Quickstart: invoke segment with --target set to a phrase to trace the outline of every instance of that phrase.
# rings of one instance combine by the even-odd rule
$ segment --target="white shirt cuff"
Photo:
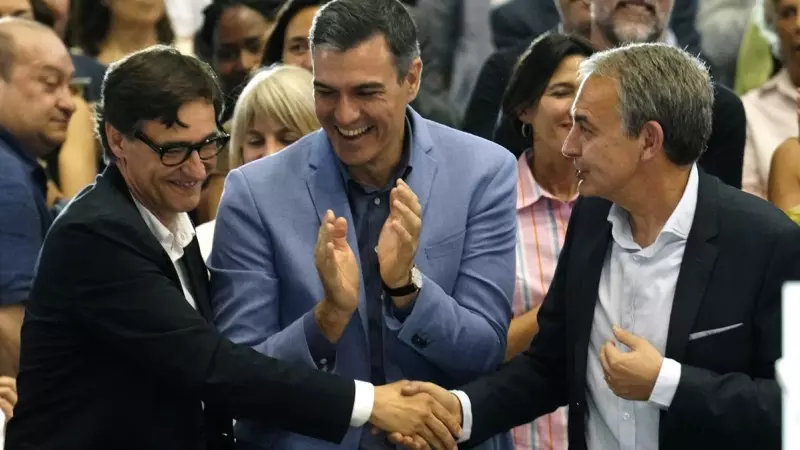
[[[459,444],[467,441],[471,438],[472,424],[473,419],[472,416],[471,402],[467,394],[459,390],[449,391],[456,396],[460,401],[462,413],[462,436],[458,441]]]
[[[352,413],[350,421],[350,426],[355,427],[362,427],[368,422],[371,416],[374,402],[374,387],[371,383],[355,380],[355,395]]]
[[[672,359],[664,358],[657,380],[648,400],[650,404],[665,410],[669,408],[673,399],[680,381],[681,373],[681,364]]]

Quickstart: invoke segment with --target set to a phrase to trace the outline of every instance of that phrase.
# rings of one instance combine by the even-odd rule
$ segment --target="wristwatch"
[[[416,266],[411,267],[411,282],[407,285],[396,288],[391,288],[382,281],[384,292],[393,297],[403,297],[415,293],[421,289],[422,285],[422,274]]]

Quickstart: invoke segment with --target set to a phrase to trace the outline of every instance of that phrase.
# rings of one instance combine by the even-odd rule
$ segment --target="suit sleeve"
[[[211,273],[211,300],[216,326],[223,335],[234,342],[252,347],[260,353],[280,359],[304,364],[312,367],[336,369],[333,365],[336,349],[317,329],[312,310],[291,323],[282,326],[280,308],[280,283],[274,263],[272,237],[260,218],[253,194],[242,173],[233,169],[228,175],[216,222],[214,240],[208,266]]]
[[[785,232],[776,242],[772,259],[765,271],[766,275],[753,317],[755,346],[752,374],[737,373],[718,374],[705,369],[682,365],[680,382],[667,414],[674,425],[703,430],[710,434],[736,436],[735,441],[751,444],[751,448],[780,448],[782,394],[775,376],[775,364],[781,353],[781,299],[782,284],[789,280],[800,280],[800,228],[795,227]]]
[[[476,190],[469,208],[463,247],[457,278],[451,296],[433,281],[423,275],[423,282],[412,311],[402,323],[390,312],[385,315],[386,324],[390,331],[396,333],[399,340],[410,346],[458,383],[466,382],[498,367],[504,358],[515,277],[516,209],[516,161],[505,152],[497,170],[489,170],[483,185]]]
[[[538,313],[539,331],[529,349],[503,365],[495,372],[460,388],[470,399],[472,418],[472,427],[469,441],[464,444],[460,444],[460,448],[473,448],[494,435],[532,421],[538,417],[551,412],[568,403],[567,359],[565,349],[567,344],[566,321],[566,303],[567,272],[569,267],[572,243],[582,200],[580,198],[574,207],[568,228],[564,246],[560,254],[553,280]]]
[[[152,262],[142,255],[135,244],[118,238],[131,232],[122,225],[102,223],[64,225],[48,237],[40,261],[39,276],[65,288],[48,294],[48,302],[67,311],[82,332],[109,349],[109,354],[138,369],[143,377],[151,377],[186,394],[187,398],[198,398],[239,419],[250,419],[290,431],[333,442],[340,442],[348,430],[355,398],[355,388],[352,381],[302,366],[276,360],[262,355],[246,346],[234,344],[225,339],[190,306],[179,287]],[[79,271],[64,271],[63,267],[81,267]]]

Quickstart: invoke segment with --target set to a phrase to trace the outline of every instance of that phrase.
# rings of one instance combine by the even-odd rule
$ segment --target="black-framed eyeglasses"
[[[230,135],[224,132],[210,137],[201,142],[187,145],[182,143],[159,146],[143,133],[139,131],[135,131],[133,136],[144,143],[159,155],[163,165],[171,167],[177,166],[188,160],[193,152],[197,152],[200,160],[208,160],[217,156],[224,148],[230,139]]]

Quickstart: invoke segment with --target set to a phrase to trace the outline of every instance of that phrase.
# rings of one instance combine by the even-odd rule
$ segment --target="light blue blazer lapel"
[[[433,142],[428,129],[426,121],[413,110],[409,107],[413,132],[413,150],[411,156],[410,162],[412,169],[406,180],[412,190],[417,196],[422,207],[423,219],[423,228],[425,225],[424,216],[437,171],[438,171],[438,163],[434,157],[433,146]]]
[[[318,223],[321,227],[322,220],[327,210],[332,210],[337,217],[344,217],[348,225],[347,240],[360,267],[359,245],[356,238],[353,218],[341,173],[335,155],[328,139],[324,132],[320,131],[315,134],[315,142],[310,151],[308,172],[306,176],[306,183],[318,216]],[[360,277],[358,312],[365,340],[367,335],[367,316],[365,295],[364,280]]]

